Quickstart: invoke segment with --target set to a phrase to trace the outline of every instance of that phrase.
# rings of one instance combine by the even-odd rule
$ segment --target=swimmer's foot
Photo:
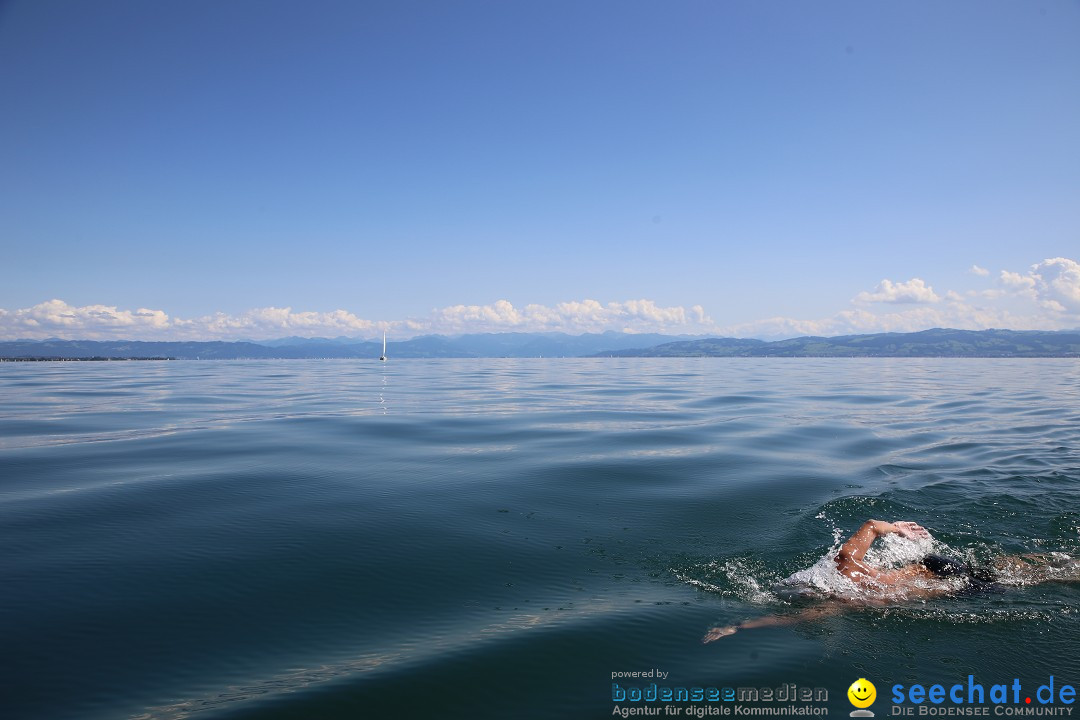
[[[707,643],[715,641],[723,637],[734,634],[738,630],[737,626],[727,626],[723,627],[718,627],[710,629],[703,638],[702,642],[707,644]]]
[[[1051,552],[1049,555],[1049,559],[1048,564],[1054,568],[1075,568],[1077,564],[1077,560],[1066,553],[1058,552]]]
[[[1065,553],[1051,552],[1049,553],[1031,553],[1015,556],[1002,557],[995,561],[994,567],[1000,574],[1000,579],[1008,584],[1017,585],[1031,585],[1049,582],[1080,582],[1080,560]]]
[[[1066,567],[1075,562],[1074,558],[1065,553],[1053,551],[1048,553],[1028,553],[1013,557],[1002,558],[1005,562],[1020,560],[1030,565],[1057,568]]]

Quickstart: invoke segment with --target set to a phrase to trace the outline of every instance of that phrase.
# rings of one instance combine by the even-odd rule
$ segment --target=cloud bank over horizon
[[[744,337],[776,339],[806,335],[830,336],[880,332],[909,332],[938,327],[970,329],[1058,330],[1080,328],[1080,262],[1059,256],[1032,265],[1025,273],[1002,269],[994,279],[989,271],[975,264],[970,272],[989,287],[940,293],[919,277],[898,281],[883,278],[873,290],[857,292],[850,307],[820,320],[776,317],[729,325],[716,323],[701,305],[664,307],[649,299],[602,303],[591,299],[547,305],[533,304],[517,307],[503,299],[487,305],[454,305],[433,310],[427,317],[398,320],[371,320],[343,309],[327,312],[295,311],[290,307],[255,308],[236,315],[220,313],[194,318],[173,317],[162,309],[125,309],[104,305],[74,306],[56,298],[25,309],[0,309],[0,340],[60,338],[64,339],[195,340],[267,340],[284,336],[372,338],[386,332],[399,338],[428,334],[455,334],[493,332],[561,332],[577,334],[609,331]]]

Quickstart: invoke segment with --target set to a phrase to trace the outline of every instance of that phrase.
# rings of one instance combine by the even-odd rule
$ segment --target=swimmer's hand
[[[916,540],[931,539],[931,535],[926,529],[914,522],[906,521],[901,521],[892,523],[895,528],[895,532],[908,539]]]
[[[717,640],[723,637],[733,634],[737,631],[738,626],[731,625],[733,626],[716,627],[709,630],[702,640],[702,642],[706,644]]]

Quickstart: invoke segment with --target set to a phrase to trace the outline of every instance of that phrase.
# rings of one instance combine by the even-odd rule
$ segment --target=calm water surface
[[[827,686],[832,715],[847,716],[847,684],[865,675],[884,697],[891,683],[952,683],[972,673],[989,685],[1017,677],[1034,689],[1050,676],[1080,686],[1080,585],[1040,585],[992,595],[852,612],[811,624],[747,631],[706,646],[699,640],[708,627],[790,610],[768,591],[773,582],[814,562],[867,518],[918,520],[957,553],[976,559],[1023,551],[1080,553],[1080,363],[1074,360],[544,360],[0,363],[0,712],[4,718],[484,718],[611,717],[611,672],[660,668],[675,686]]]

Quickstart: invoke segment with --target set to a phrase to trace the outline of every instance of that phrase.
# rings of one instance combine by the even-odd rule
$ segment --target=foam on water
[[[670,568],[671,572],[683,582],[705,591],[738,598],[750,604],[761,605],[777,602],[777,595],[769,589],[775,582],[775,577],[769,578],[770,571],[759,563],[754,563],[746,558],[731,558],[720,561],[711,561],[698,567],[685,570]]]
[[[829,550],[810,567],[796,572],[777,583],[772,589],[777,597],[786,601],[809,599],[835,599],[858,604],[879,604],[883,600],[904,600],[918,596],[903,589],[873,584],[859,584],[839,572],[835,558],[845,539],[834,535],[835,539]],[[864,557],[866,564],[881,570],[894,570],[918,562],[927,555],[934,554],[955,557],[960,554],[945,544],[932,538],[916,540],[888,534],[872,545]],[[964,585],[962,577],[914,583],[913,590],[959,591]]]
[[[848,535],[823,509],[814,518],[830,523],[832,544],[813,564],[783,577],[762,561],[741,557],[713,560],[685,570],[670,569],[681,581],[705,591],[733,597],[754,605],[782,605],[831,600],[838,600],[856,606],[881,607],[894,604],[901,608],[909,600],[925,605],[927,593],[949,595],[961,593],[967,588],[968,578],[963,576],[919,580],[904,588],[856,582],[839,572],[835,558]],[[890,534],[876,540],[864,556],[865,563],[882,571],[895,570],[921,561],[930,554],[952,558],[970,567],[984,569],[998,585],[1022,587],[1052,582],[1080,582],[1080,561],[1061,551],[985,558],[978,547],[955,547],[935,537],[916,539]],[[971,612],[957,613],[936,609],[931,614],[937,620],[967,623],[974,622]],[[986,621],[993,622],[1005,617],[1045,618],[1045,614],[1011,611],[997,611]]]

